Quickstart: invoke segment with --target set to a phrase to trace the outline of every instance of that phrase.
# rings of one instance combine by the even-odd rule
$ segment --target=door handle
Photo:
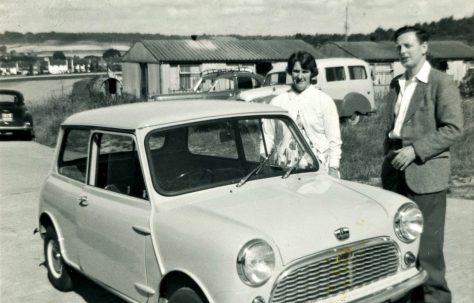
[[[88,200],[87,196],[81,196],[79,199],[79,205],[82,206],[87,206],[88,204]]]

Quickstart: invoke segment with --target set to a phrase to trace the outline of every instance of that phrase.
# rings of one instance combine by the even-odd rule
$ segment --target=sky
[[[470,0],[200,0],[18,0],[0,0],[0,32],[9,31],[38,33],[54,31],[59,32],[110,32],[133,33],[158,33],[168,35],[200,35],[204,34],[219,35],[235,34],[242,35],[274,35],[281,36],[299,33],[308,34],[317,34],[344,33],[345,8],[348,2],[348,16],[349,34],[358,33],[370,33],[378,27],[388,29],[417,23],[436,21],[442,18],[452,16],[456,19],[473,16],[474,12],[474,1]]]

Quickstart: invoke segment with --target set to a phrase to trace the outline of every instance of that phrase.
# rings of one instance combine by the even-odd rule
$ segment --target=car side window
[[[250,77],[243,76],[239,76],[238,79],[238,88],[241,89],[251,89],[255,86],[254,85],[252,81],[252,78]]]
[[[99,133],[95,133],[94,140],[98,146],[98,156],[96,168],[96,179],[95,186],[101,188],[130,196],[143,199],[147,199],[147,194],[142,171],[135,142],[132,136],[123,134]]]
[[[348,67],[349,71],[349,76],[351,80],[356,80],[367,79],[367,74],[364,66],[350,66]]]
[[[81,182],[85,182],[86,177],[87,165],[88,150],[90,133],[90,129],[66,129],[63,138],[63,146],[59,157],[58,166],[58,172],[62,175]]]
[[[326,77],[326,81],[328,82],[337,81],[342,81],[346,79],[344,68],[343,66],[338,66],[340,67],[331,67],[325,68]]]
[[[234,89],[234,82],[232,78],[220,78],[215,81],[214,85],[211,90],[213,92],[225,91]]]

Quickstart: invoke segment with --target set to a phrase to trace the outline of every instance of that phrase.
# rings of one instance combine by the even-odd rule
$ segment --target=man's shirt
[[[419,72],[411,79],[407,79],[406,74],[398,80],[398,82],[400,89],[395,106],[394,110],[395,116],[395,120],[394,127],[389,133],[389,138],[394,139],[401,139],[401,131],[410,103],[418,82],[428,83],[428,78],[431,68],[431,66],[426,60]]]

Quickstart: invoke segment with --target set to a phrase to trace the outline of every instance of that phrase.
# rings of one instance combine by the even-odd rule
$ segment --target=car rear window
[[[12,104],[16,102],[17,98],[15,95],[4,94],[0,94],[0,103],[5,104]]]

